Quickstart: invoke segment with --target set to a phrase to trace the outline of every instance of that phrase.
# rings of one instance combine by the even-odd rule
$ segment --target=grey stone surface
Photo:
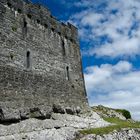
[[[0,111],[0,122],[7,121],[15,121],[20,119],[20,114],[19,110],[15,110],[8,108],[1,108]]]
[[[100,106],[94,106],[92,107],[93,111],[97,112],[100,116],[105,117],[113,117],[118,118],[122,120],[126,120],[125,116],[122,116],[124,115],[120,112],[117,112],[115,109],[102,106],[103,105],[98,105]]]
[[[55,120],[59,120],[63,121],[66,125],[67,126],[72,127],[78,129],[90,128],[94,128],[106,126],[110,125],[111,124],[106,122],[101,118],[100,117],[100,116],[94,112],[93,111],[90,115],[88,114],[87,116],[87,113],[84,117],[83,115],[81,116],[74,115],[64,114],[59,114],[53,113],[52,115],[52,119]]]
[[[120,131],[115,131],[106,135],[101,136],[92,134],[93,135],[80,136],[78,132],[79,130],[84,129],[93,128],[97,128],[107,126],[112,124],[106,122],[102,119],[101,119],[99,115],[94,112],[91,112],[87,114],[82,114],[81,116],[65,114],[53,113],[50,119],[41,120],[33,118],[30,118],[26,120],[16,123],[2,125],[1,123],[0,128],[0,140],[23,140],[21,139],[30,140],[75,140],[78,136],[79,140],[130,140],[128,139],[135,140],[139,140],[140,138],[140,129],[123,129]]]
[[[132,129],[126,128],[128,129],[123,129],[120,131],[115,131],[109,134],[108,134],[101,136],[93,134],[84,136],[85,137],[78,139],[81,140],[140,140],[140,129]]]
[[[75,138],[75,133],[76,133],[74,129],[72,128],[71,128],[67,127],[69,128],[64,128],[58,129],[60,130],[53,128],[55,129],[45,130],[27,133],[16,134],[9,136],[4,137],[0,137],[0,140],[24,140],[22,139],[27,140],[71,140]]]
[[[65,110],[64,107],[63,107],[60,105],[58,105],[54,104],[53,107],[53,111],[54,113],[58,113],[65,114]]]
[[[30,116],[30,109],[28,108],[22,108],[24,109],[20,109],[20,113],[21,119],[28,119]]]
[[[14,124],[8,125],[0,125],[0,140],[19,140],[23,139],[28,140],[72,140],[76,137],[78,130],[85,128],[98,127],[110,125],[110,124],[102,120],[97,114],[93,112],[92,115],[79,116],[66,114],[59,114],[53,113],[51,119],[40,120],[33,118],[28,119]]]
[[[65,110],[67,114],[75,115],[74,114],[78,112],[73,108],[67,107]]]
[[[0,0],[0,107],[8,110],[12,110],[16,113],[10,114],[4,113],[7,117],[8,120],[11,115],[11,119],[25,119],[31,117],[44,117],[49,118],[51,111],[47,108],[52,108],[54,104],[59,105],[63,108],[69,107],[74,108],[80,107],[82,110],[87,108],[88,105],[84,83],[81,63],[81,59],[79,47],[77,28],[70,24],[66,25],[61,23],[52,16],[48,9],[41,6],[30,4],[32,3],[26,3],[22,0]]]

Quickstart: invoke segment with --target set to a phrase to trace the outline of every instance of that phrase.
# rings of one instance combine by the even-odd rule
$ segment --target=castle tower
[[[55,105],[60,105],[66,108],[70,107],[71,108],[85,108],[87,105],[86,93],[84,83],[79,46],[77,28],[69,23],[66,25],[60,22],[54,18],[51,14],[49,10],[41,6],[26,2],[22,0],[0,0],[0,120],[9,120],[17,118],[18,119],[29,117],[38,117],[47,112]],[[13,114],[14,118],[10,115],[11,118],[5,117],[7,116],[7,112]]]

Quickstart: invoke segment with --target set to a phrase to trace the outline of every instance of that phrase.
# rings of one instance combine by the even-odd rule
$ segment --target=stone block
[[[19,110],[15,109],[5,108],[0,108],[0,122],[3,122],[8,121],[6,122],[14,121],[18,121],[22,118],[20,118],[20,114]]]
[[[53,107],[53,112],[56,113],[65,114],[65,109],[62,105],[54,104]]]

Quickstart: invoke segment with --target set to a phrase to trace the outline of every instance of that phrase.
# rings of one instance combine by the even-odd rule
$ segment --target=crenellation
[[[19,13],[25,15],[32,20],[35,20],[38,24],[42,24],[45,28],[47,27],[52,29],[56,32],[67,38],[71,41],[77,43],[78,43],[78,32],[77,28],[72,25],[69,22],[67,25],[63,23],[58,22],[58,20],[54,17],[53,17],[48,9],[36,4],[29,3],[25,2],[22,0],[0,0],[0,3],[5,5],[12,9],[13,9]]]
[[[82,70],[81,59],[78,38],[78,29],[69,23],[67,25],[61,22],[57,21],[50,13],[47,9],[41,6],[35,5],[31,3],[27,3],[22,0],[0,0],[0,67],[0,109],[6,108],[12,110],[20,111],[29,108],[29,110],[33,108],[40,108],[43,106],[44,108],[51,107],[55,104],[59,104],[65,108],[69,107],[74,108],[80,107],[81,108],[86,108],[88,103],[86,97],[86,92],[84,86],[84,80]],[[0,123],[1,121],[1,115],[0,117]]]

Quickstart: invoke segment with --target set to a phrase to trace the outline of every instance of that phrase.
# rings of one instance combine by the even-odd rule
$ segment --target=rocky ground
[[[48,119],[40,119],[30,118],[19,122],[5,123],[0,125],[0,140],[140,140],[140,129],[123,129],[120,131],[115,131],[103,136],[91,134],[89,135],[83,135],[79,133],[79,130],[93,128],[98,128],[113,125],[103,120],[96,112],[92,111],[91,111],[86,114],[71,115],[66,113],[65,114],[59,113],[52,113],[50,118]],[[119,113],[120,118],[125,119],[120,115]],[[111,117],[113,114],[109,113]],[[115,115],[117,115],[116,112]]]
[[[94,106],[93,105],[92,110],[98,114],[99,116],[104,117],[113,117],[118,118],[122,120],[126,120],[125,116],[120,112],[115,111],[118,109],[116,109],[105,107],[101,105],[98,106]]]
[[[92,134],[81,137],[80,140],[140,140],[140,129],[131,129],[127,128],[129,129],[123,129],[120,131],[114,131],[106,135],[101,136],[99,135]]]
[[[18,123],[7,125],[0,125],[0,140],[23,140],[21,139],[28,140],[73,140],[76,136],[78,130],[81,129],[88,128],[92,128],[101,127],[109,125],[110,124],[106,122],[102,119],[94,112],[93,112],[87,116],[83,115],[79,116],[73,115],[64,114],[54,113],[52,114],[51,119],[40,120],[32,118],[32,119],[25,120]]]

